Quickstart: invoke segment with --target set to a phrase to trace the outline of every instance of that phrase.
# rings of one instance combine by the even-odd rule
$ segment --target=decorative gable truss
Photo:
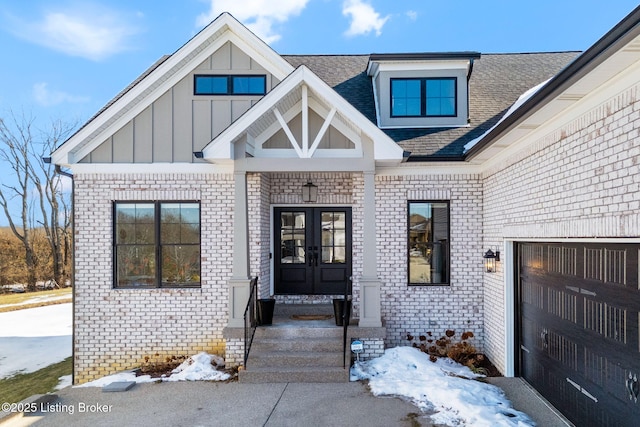
[[[203,159],[216,163],[246,158],[275,159],[368,159],[379,164],[384,163],[397,164],[403,160],[403,149],[305,66],[300,66],[247,112],[208,144],[202,152]],[[297,161],[298,165],[312,166],[310,162]]]

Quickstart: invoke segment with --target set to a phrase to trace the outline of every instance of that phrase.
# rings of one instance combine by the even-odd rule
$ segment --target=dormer
[[[480,52],[456,52],[448,53],[371,54],[366,72],[372,80],[376,109],[377,123],[380,128],[418,128],[441,127],[459,127],[468,125],[468,83],[473,67],[474,60],[480,58]]]

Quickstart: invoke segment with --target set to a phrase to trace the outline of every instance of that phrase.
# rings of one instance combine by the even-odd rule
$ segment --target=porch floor
[[[300,327],[317,328],[328,328],[332,327],[339,328],[343,328],[336,325],[332,304],[292,304],[276,303],[274,310],[272,325],[266,325],[263,327],[288,328],[296,328]],[[329,318],[318,320],[296,319],[295,316],[326,316]]]

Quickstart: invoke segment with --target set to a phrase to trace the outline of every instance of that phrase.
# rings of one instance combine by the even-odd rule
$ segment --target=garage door
[[[579,426],[640,426],[640,343],[639,332],[640,294],[638,276],[640,244],[590,244],[520,243],[516,245],[517,269],[518,350],[519,358],[517,365],[519,373],[570,420]]]

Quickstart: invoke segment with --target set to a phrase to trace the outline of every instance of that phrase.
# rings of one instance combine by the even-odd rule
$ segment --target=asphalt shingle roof
[[[414,158],[430,158],[457,159],[461,158],[466,143],[481,135],[495,124],[507,110],[524,92],[554,76],[577,56],[580,52],[553,52],[548,53],[482,54],[481,59],[475,61],[470,83],[469,127],[412,129],[386,129],[385,132]],[[285,59],[295,67],[304,64],[315,73],[370,120],[376,124],[374,100],[371,79],[365,74],[370,55],[282,55]]]

